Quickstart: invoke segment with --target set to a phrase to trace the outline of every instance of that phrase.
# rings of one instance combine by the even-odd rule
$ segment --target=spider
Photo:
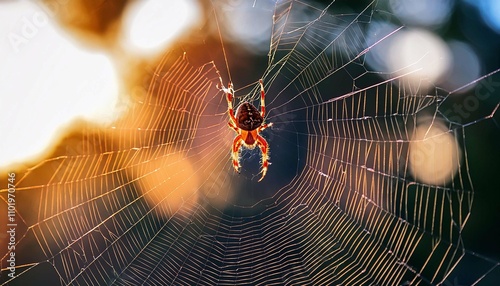
[[[228,84],[228,88],[224,87],[221,77],[219,75],[221,90],[225,92],[228,105],[228,112],[230,119],[228,123],[229,127],[233,129],[237,134],[233,142],[231,151],[234,170],[239,173],[240,168],[239,155],[239,151],[242,145],[243,146],[251,150],[257,146],[261,149],[262,155],[262,176],[259,180],[259,182],[265,177],[268,168],[269,152],[269,147],[267,142],[259,133],[265,129],[272,126],[272,123],[264,124],[265,108],[265,96],[264,87],[262,79],[259,80],[261,91],[261,109],[260,113],[255,106],[246,101],[241,103],[236,110],[236,116],[234,113],[232,102],[234,95],[233,83],[230,80]]]

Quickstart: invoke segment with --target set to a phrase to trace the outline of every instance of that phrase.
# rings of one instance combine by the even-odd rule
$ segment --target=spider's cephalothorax
[[[262,152],[262,176],[259,181],[261,181],[265,176],[267,172],[269,156],[268,157],[269,150],[268,143],[259,133],[268,127],[272,126],[272,123],[264,124],[265,108],[265,93],[262,79],[259,81],[261,89],[261,109],[260,113],[255,106],[248,102],[242,102],[237,109],[235,116],[232,104],[234,93],[233,85],[230,81],[227,88],[224,87],[221,78],[219,77],[222,90],[225,92],[228,104],[228,111],[230,119],[228,123],[229,125],[237,134],[233,142],[232,151],[233,167],[238,173],[240,168],[239,159],[239,151],[241,146],[251,149],[258,145]]]

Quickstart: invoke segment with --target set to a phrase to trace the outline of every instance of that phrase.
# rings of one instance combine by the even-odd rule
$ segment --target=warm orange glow
[[[166,152],[155,152],[155,154],[165,154],[162,156],[156,157],[152,156],[147,162],[139,165],[134,169],[134,173],[140,178],[138,182],[141,190],[144,196],[151,208],[156,208],[158,212],[168,217],[173,215],[180,211],[186,211],[190,212],[198,199],[199,181],[198,176],[189,159],[182,154],[174,152],[168,152],[168,150],[163,150]]]
[[[435,122],[431,124],[430,122],[424,122],[418,126],[410,144],[410,156],[409,160],[411,172],[414,178],[419,181],[425,183],[439,185],[443,185],[450,181],[458,170],[461,154],[460,148],[452,133],[448,132],[447,128],[442,124]]]

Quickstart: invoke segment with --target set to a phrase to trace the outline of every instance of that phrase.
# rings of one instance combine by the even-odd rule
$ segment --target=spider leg
[[[239,133],[239,130],[236,126],[232,121],[229,121],[228,123],[229,127],[230,127],[237,133]]]
[[[232,149],[232,154],[233,166],[235,170],[235,171],[239,173],[240,166],[239,161],[239,150],[242,144],[242,137],[241,135],[237,135],[234,140],[233,142]]]
[[[220,83],[220,88],[218,84],[217,83],[217,88],[221,90],[224,90],[225,88],[223,83],[222,78],[219,71],[217,70],[216,72],[218,76]]]
[[[234,91],[232,82],[229,82],[228,87],[226,90],[223,90],[226,92],[227,104],[227,109],[229,113],[229,118],[234,122],[232,123],[236,123],[236,117],[234,117],[233,102]]]
[[[269,127],[273,126],[273,123],[266,123],[268,124],[264,124],[260,126],[257,130],[258,134],[259,133]]]
[[[262,154],[262,172],[261,170],[262,176],[259,180],[259,183],[264,178],[267,172],[268,166],[269,155],[268,154],[268,144],[266,140],[262,137],[259,134],[257,137],[257,143],[261,150]]]
[[[225,88],[223,89],[226,94],[227,101],[228,105],[228,112],[231,120],[234,125],[237,121],[235,117],[232,103],[234,92],[233,85],[231,81],[228,83],[228,87],[227,89]]]
[[[260,115],[263,117],[265,117],[266,110],[265,107],[265,93],[264,89],[263,80],[261,79],[260,78],[259,82],[261,89],[261,110]]]
[[[219,73],[220,72],[216,72],[219,74],[220,88],[217,84],[217,88],[218,88],[223,91],[226,95],[226,99],[228,104],[228,112],[233,125],[237,122],[234,113],[232,102],[234,94],[234,90],[233,85],[231,81],[229,81],[227,89],[223,84],[222,78]]]

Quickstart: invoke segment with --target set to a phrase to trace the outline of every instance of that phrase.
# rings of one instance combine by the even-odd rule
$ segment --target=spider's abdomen
[[[251,104],[247,102],[243,102],[238,108],[235,116],[237,120],[236,124],[237,124],[240,129],[247,131],[251,131],[256,129],[261,126],[264,120],[263,119],[256,107]]]

